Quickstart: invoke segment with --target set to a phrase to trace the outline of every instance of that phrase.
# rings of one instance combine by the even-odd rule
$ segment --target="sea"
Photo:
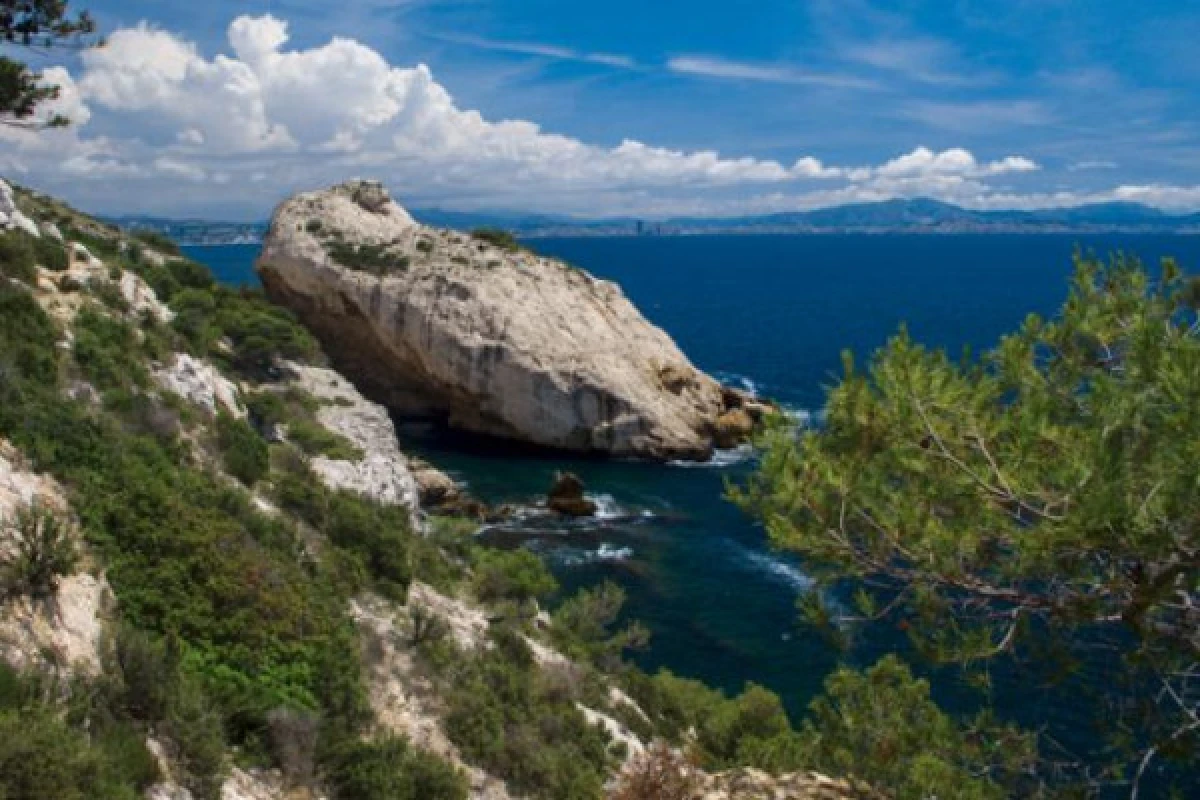
[[[839,378],[842,352],[851,351],[860,365],[904,325],[915,339],[953,354],[985,352],[1032,313],[1053,315],[1066,297],[1075,254],[1135,255],[1152,267],[1171,256],[1191,274],[1200,273],[1200,236],[1140,235],[885,235],[881,234],[564,238],[532,240],[529,246],[618,283],[646,317],[667,331],[697,366],[725,382],[778,401],[802,421],[819,422],[826,392]],[[796,603],[815,589],[802,560],[770,548],[761,526],[725,500],[727,487],[743,482],[755,467],[755,454],[749,448],[723,453],[713,464],[652,464],[579,459],[485,442],[398,419],[401,442],[465,483],[481,499],[526,508],[516,521],[481,532],[482,537],[502,546],[527,547],[543,555],[567,592],[613,580],[627,591],[626,617],[646,624],[652,643],[634,659],[649,671],[664,668],[733,693],[754,682],[777,692],[796,720],[839,664],[867,666],[889,651],[903,648],[904,634],[888,628],[851,632],[848,648],[838,648],[799,617]],[[1067,748],[1089,752],[1098,741],[1070,687],[1046,685],[1019,671],[1003,671],[993,678],[990,699],[1005,718],[1027,725],[1044,725]],[[557,469],[579,473],[601,510],[594,520],[566,523],[535,512]],[[186,248],[189,256],[211,267],[222,281],[253,285],[254,246]],[[922,669],[942,705],[965,715],[985,700],[949,672]]]

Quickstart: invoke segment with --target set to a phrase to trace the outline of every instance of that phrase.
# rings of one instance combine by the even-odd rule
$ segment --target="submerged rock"
[[[547,505],[550,509],[567,516],[578,517],[584,517],[596,515],[597,507],[596,503],[586,497],[584,493],[585,486],[580,478],[572,473],[560,473],[556,474],[554,483],[548,494]]]
[[[719,384],[694,368],[666,334],[646,321],[615,284],[510,245],[419,225],[376,184],[357,182],[289,199],[276,211],[257,266],[268,295],[294,311],[318,336],[338,367],[371,398],[401,413],[442,418],[456,428],[559,449],[655,459],[707,460],[712,454],[717,417],[724,411]]]

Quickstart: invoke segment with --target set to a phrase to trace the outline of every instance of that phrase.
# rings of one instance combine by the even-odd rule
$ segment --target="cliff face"
[[[511,245],[418,225],[379,185],[359,182],[294,197],[277,209],[257,267],[271,299],[290,307],[318,336],[338,367],[374,399],[400,412],[444,417],[452,427],[560,449],[657,459],[706,459],[711,455],[718,419],[724,411],[719,384],[694,368],[665,333],[645,320],[615,284]]]

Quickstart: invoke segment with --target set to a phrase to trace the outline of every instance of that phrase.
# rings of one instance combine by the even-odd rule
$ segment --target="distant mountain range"
[[[936,233],[1179,233],[1200,234],[1200,214],[1173,215],[1136,203],[1104,203],[1069,208],[1028,211],[976,211],[930,199],[920,198],[838,206],[816,210],[731,218],[684,217],[661,220],[644,220],[633,217],[584,219],[567,216],[516,212],[463,212],[428,209],[409,210],[417,220],[428,225],[466,230],[482,227],[502,228],[525,238],[560,236],[643,236],[723,234]],[[109,220],[124,227],[156,230],[186,244],[242,244],[260,241],[268,225],[264,222],[240,223],[136,217],[124,217]]]

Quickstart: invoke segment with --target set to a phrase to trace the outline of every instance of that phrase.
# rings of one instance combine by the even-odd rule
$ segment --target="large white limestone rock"
[[[420,226],[377,185],[357,182],[288,199],[276,212],[257,267],[269,296],[294,310],[319,337],[338,368],[373,399],[403,413],[443,416],[453,427],[561,449],[645,458],[706,460],[712,453],[717,419],[725,409],[719,384],[693,367],[667,335],[644,319],[616,285],[554,260],[484,242],[465,234]]]

